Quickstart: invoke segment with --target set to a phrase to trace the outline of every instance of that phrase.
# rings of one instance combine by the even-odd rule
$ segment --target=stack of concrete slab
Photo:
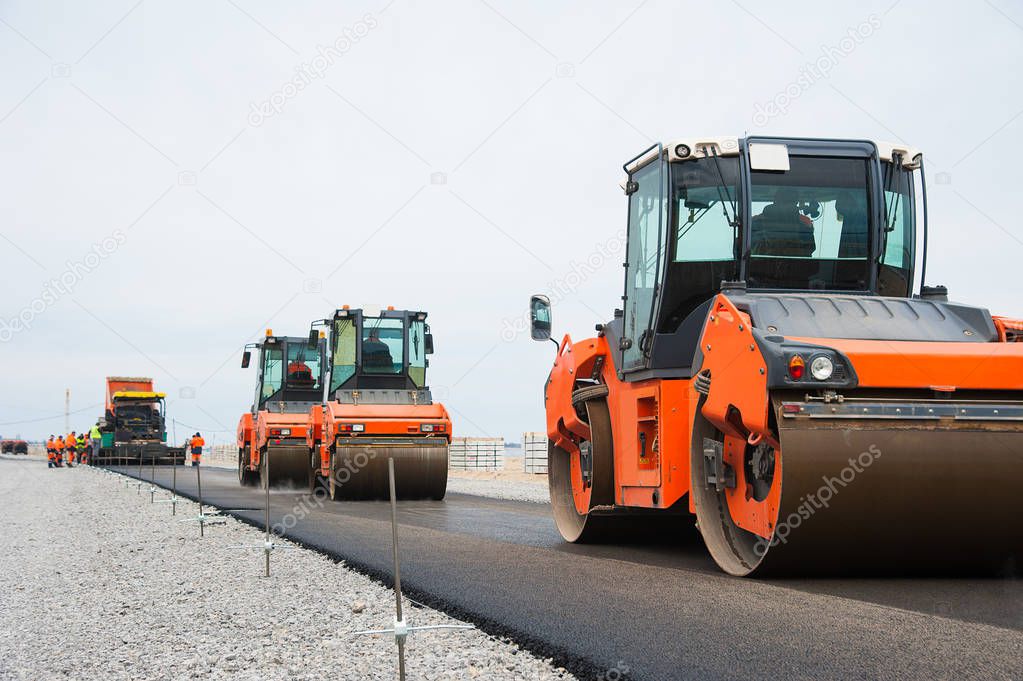
[[[449,468],[457,470],[484,471],[493,471],[504,470],[504,438],[452,438],[449,454]]]
[[[538,474],[546,474],[548,470],[548,441],[546,433],[540,432],[525,432],[523,435],[523,442],[524,470],[527,473]]]

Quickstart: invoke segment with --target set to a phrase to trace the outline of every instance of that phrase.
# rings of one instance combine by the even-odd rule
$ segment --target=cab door
[[[624,374],[647,366],[647,355],[652,338],[651,323],[660,283],[663,276],[662,257],[664,251],[667,207],[666,174],[663,160],[659,157],[632,173],[627,187],[630,192],[624,306],[624,326],[621,344],[622,359],[621,366]]]

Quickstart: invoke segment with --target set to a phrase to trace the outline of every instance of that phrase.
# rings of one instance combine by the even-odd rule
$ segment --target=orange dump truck
[[[112,376],[106,378],[105,413],[100,421],[101,447],[97,463],[126,463],[156,460],[156,463],[184,463],[184,448],[167,447],[167,437],[165,407],[165,393],[155,391],[153,378]]]

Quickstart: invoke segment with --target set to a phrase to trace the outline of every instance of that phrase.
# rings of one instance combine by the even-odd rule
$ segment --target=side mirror
[[[250,364],[251,356],[251,352],[247,350],[243,352],[241,363],[241,368],[248,368]]]
[[[434,354],[434,342],[432,333],[424,333],[424,350],[425,354]]]
[[[320,338],[319,333],[316,329],[311,329],[309,333],[307,344],[309,349],[314,350],[318,347]]]
[[[551,316],[551,305],[548,297],[541,295],[533,295],[530,300],[530,314],[531,334],[532,340],[543,341],[550,340],[552,331]]]

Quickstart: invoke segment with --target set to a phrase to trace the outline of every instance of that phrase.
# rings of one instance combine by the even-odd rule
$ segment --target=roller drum
[[[448,447],[446,442],[439,444],[422,444],[386,443],[366,443],[338,444],[333,457],[333,468],[331,478],[328,482],[333,498],[341,500],[358,500],[389,499],[388,459],[393,457],[395,464],[396,498],[405,500],[424,499],[440,500],[445,497],[448,471]]]

